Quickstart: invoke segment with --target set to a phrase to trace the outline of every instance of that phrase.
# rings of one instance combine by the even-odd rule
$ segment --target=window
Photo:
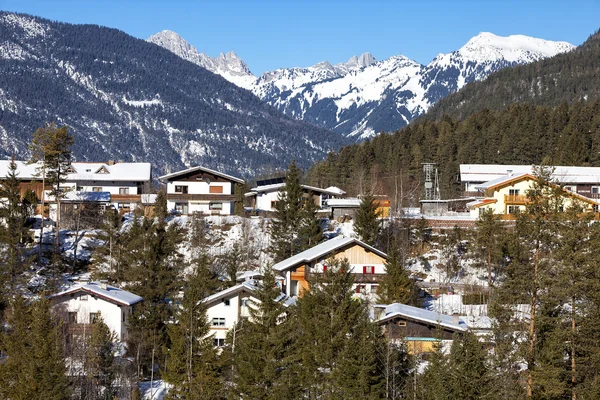
[[[87,301],[88,299],[88,295],[86,294],[84,294],[80,296],[80,300],[83,301]]]
[[[76,191],[83,191],[83,187],[81,186],[76,186]]]
[[[95,323],[97,321],[100,314],[101,313],[97,312],[95,313],[90,313],[89,316],[89,322],[91,323]]]
[[[576,187],[574,186],[565,186],[564,189],[572,192],[576,192]]]
[[[223,186],[209,186],[209,193],[223,194]]]
[[[68,323],[77,323],[77,312],[68,312]]]
[[[92,187],[92,192],[100,192],[102,191],[102,187]]]
[[[228,299],[224,299],[223,302],[225,306],[230,306],[230,300]]]
[[[175,193],[188,194],[188,186],[184,185],[176,185],[175,188]]]
[[[225,344],[225,339],[221,339],[215,338],[214,337],[213,342],[214,347],[223,347]]]
[[[122,315],[122,322],[125,322],[126,320],[126,314],[123,310]]]
[[[519,189],[509,189],[509,195],[514,196],[519,195]]]
[[[378,291],[379,285],[373,284],[372,284],[370,288],[370,292],[373,294],[377,293]]]
[[[405,327],[407,325],[406,322],[407,321],[397,321],[396,325],[398,326]]]
[[[277,207],[277,203],[279,202],[276,201],[271,201],[271,209],[275,209]]]
[[[593,212],[597,212],[595,213],[599,212],[599,206],[597,205],[593,205]]]
[[[520,207],[518,206],[514,206],[510,205],[512,206],[508,206],[508,213],[511,214],[518,214],[520,211]]]
[[[184,214],[188,214],[188,203],[176,203],[175,206],[175,211],[178,213]]]
[[[375,267],[373,266],[363,266],[363,274],[374,274],[375,272]]]
[[[223,206],[223,204],[221,203],[215,203],[211,202],[210,204],[209,202],[209,209],[212,210],[222,210]]]
[[[124,195],[130,194],[129,193],[129,188],[119,188],[119,194]]]
[[[225,318],[213,318],[212,321],[212,326],[225,326]]]
[[[365,289],[365,285],[357,285],[355,291],[356,289],[356,293],[363,293]]]
[[[598,186],[593,186],[591,189],[591,193],[594,194],[599,194],[600,192],[600,187]]]

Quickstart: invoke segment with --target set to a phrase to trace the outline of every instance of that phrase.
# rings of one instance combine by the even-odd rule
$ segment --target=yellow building
[[[512,215],[525,211],[529,200],[527,194],[532,187],[533,183],[539,179],[528,173],[521,173],[523,174],[509,175],[481,184],[475,186],[476,189],[483,193],[484,198],[468,203],[467,205],[473,218],[478,218],[485,210],[492,210],[494,214],[499,214],[507,216],[507,220]],[[599,200],[589,198],[570,191],[561,187],[560,192],[564,197],[563,209],[568,209],[576,200],[582,207],[584,212],[598,212]]]

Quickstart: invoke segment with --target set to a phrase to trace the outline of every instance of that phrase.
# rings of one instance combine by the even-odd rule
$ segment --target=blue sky
[[[457,49],[482,30],[500,35],[521,34],[552,40],[564,40],[578,45],[600,27],[600,0],[584,1],[471,0],[422,1],[380,0],[361,1],[313,0],[253,0],[171,1],[106,0],[52,1],[0,0],[0,9],[27,13],[65,22],[98,24],[120,29],[136,37],[145,38],[161,30],[168,29],[176,31],[199,50],[211,56],[233,50],[246,62],[255,74],[281,67],[308,66],[324,60],[336,63],[367,51],[380,60],[400,53],[421,63],[427,63],[439,53]]]

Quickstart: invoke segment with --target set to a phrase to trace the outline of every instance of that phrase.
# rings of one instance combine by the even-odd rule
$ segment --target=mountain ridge
[[[265,72],[254,80],[250,78],[244,83],[244,87],[288,115],[334,131],[346,136],[358,138],[372,137],[380,131],[394,131],[406,125],[413,119],[425,113],[433,104],[450,94],[459,90],[471,81],[484,80],[489,74],[504,68],[533,61],[571,50],[575,47],[567,42],[554,42],[522,35],[498,36],[488,32],[481,32],[456,51],[436,56],[427,66],[401,55],[378,61],[369,53],[351,57],[348,62],[334,65],[326,61],[307,67],[283,68]]]

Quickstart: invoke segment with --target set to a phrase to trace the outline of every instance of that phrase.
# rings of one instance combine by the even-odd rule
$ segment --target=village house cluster
[[[391,339],[404,340],[413,353],[429,352],[437,340],[451,340],[452,336],[467,331],[465,322],[461,318],[402,304],[380,305],[374,304],[379,283],[386,272],[385,267],[388,257],[385,253],[354,238],[335,237],[273,265],[281,293],[278,300],[289,307],[309,289],[310,274],[324,274],[331,260],[348,260],[354,279],[354,295],[369,300],[373,307],[373,318]],[[67,222],[74,211],[84,208],[94,216],[99,216],[109,207],[124,213],[138,208],[151,210],[156,198],[152,188],[152,169],[150,163],[129,163],[109,161],[105,163],[75,162],[71,164],[64,186],[65,196],[61,203],[61,215]],[[157,177],[164,186],[168,209],[175,214],[230,215],[234,213],[236,202],[245,197],[248,211],[258,215],[272,216],[285,182],[285,177],[259,181],[248,193],[240,193],[243,179],[201,166],[194,167]],[[508,218],[522,211],[527,203],[526,194],[536,180],[531,166],[469,165],[460,165],[460,178],[466,195],[458,199],[421,201],[421,216],[431,220],[460,219],[476,220],[485,209]],[[129,316],[142,297],[102,282],[80,281],[51,297],[56,309],[65,312],[75,331],[84,329],[100,315],[119,341],[126,341]],[[223,346],[228,333],[237,326],[240,319],[252,317],[250,310],[258,300],[254,295],[261,282],[260,271],[246,271],[239,275],[237,285],[204,298],[214,346]],[[553,174],[568,207],[569,202],[578,201],[588,211],[597,213],[600,199],[600,168],[570,167],[555,167]],[[360,198],[345,198],[346,192],[336,187],[320,188],[303,185],[304,196],[318,206],[320,216],[344,220],[351,217],[360,204]],[[44,187],[37,165],[16,161],[23,192],[30,189],[36,194],[49,218],[55,218],[58,204]],[[382,216],[387,218],[390,208],[388,199],[376,199]],[[7,176],[10,161],[0,161],[0,176]]]

